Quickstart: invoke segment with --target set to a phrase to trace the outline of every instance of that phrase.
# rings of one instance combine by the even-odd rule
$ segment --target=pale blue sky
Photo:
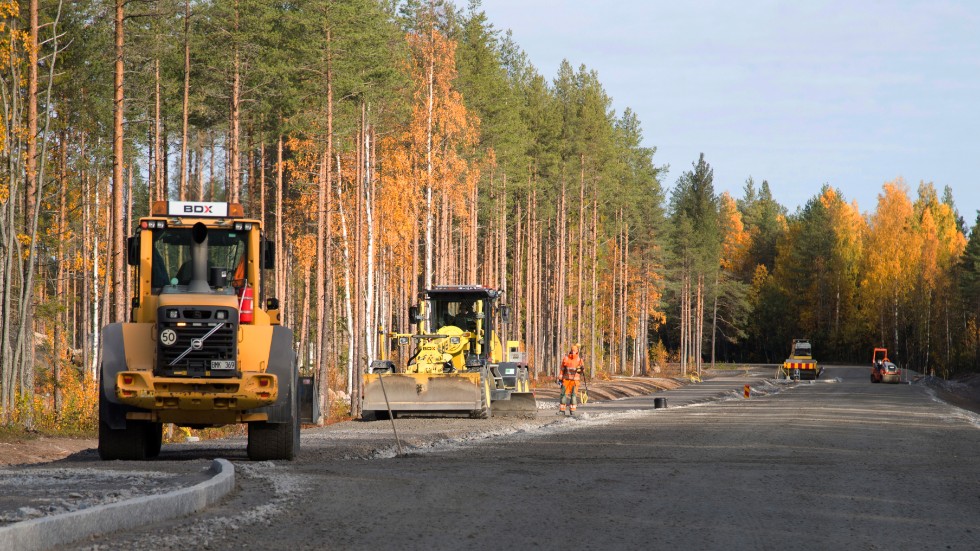
[[[512,30],[514,38],[542,74],[553,79],[562,58],[597,71],[618,112],[631,107],[642,121],[647,146],[657,147],[656,163],[671,165],[665,184],[670,188],[702,151],[714,169],[716,189],[740,196],[747,176],[770,181],[776,199],[793,211],[817,193],[824,182],[838,188],[864,212],[873,211],[882,183],[903,177],[913,197],[920,180],[951,186],[958,209],[971,227],[980,208],[980,2],[972,1],[670,1],[623,0],[619,1],[484,0],[482,7],[496,28]]]

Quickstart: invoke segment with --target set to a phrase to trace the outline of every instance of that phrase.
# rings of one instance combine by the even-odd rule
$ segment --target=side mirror
[[[504,324],[509,323],[510,310],[509,306],[503,305],[500,309],[501,320]]]
[[[280,307],[280,301],[276,298],[268,298],[266,301],[266,310],[278,310]]]
[[[420,321],[418,307],[416,306],[411,306],[408,313],[409,323],[413,325]]]
[[[138,236],[131,236],[127,238],[127,263],[131,266],[138,266],[139,262],[140,244]]]
[[[262,244],[262,268],[268,270],[275,268],[275,249],[271,240],[267,239],[263,239]]]

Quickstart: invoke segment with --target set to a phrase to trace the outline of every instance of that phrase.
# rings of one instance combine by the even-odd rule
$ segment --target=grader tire
[[[472,417],[480,419],[488,419],[492,417],[492,410],[490,396],[490,389],[488,377],[483,373],[481,372],[480,382],[481,392],[480,391],[481,399],[480,409],[473,412]]]

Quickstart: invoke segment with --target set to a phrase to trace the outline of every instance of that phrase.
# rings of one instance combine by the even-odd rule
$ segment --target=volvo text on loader
[[[102,339],[102,362],[100,376],[98,453],[102,459],[141,460],[157,456],[161,450],[163,422],[197,429],[245,422],[248,427],[247,455],[253,460],[292,459],[298,453],[300,441],[297,395],[297,370],[292,331],[279,325],[278,300],[269,298],[264,308],[255,306],[263,271],[274,266],[272,244],[262,237],[261,221],[245,218],[241,204],[166,201],[153,203],[150,215],[141,219],[135,233],[127,242],[128,264],[137,268],[130,322],[106,325]]]
[[[498,306],[500,294],[497,290],[478,286],[437,286],[420,293],[420,306],[410,308],[410,320],[417,325],[417,332],[409,334],[387,333],[381,341],[394,340],[409,357],[404,366],[397,366],[389,359],[375,360],[364,377],[362,410],[365,419],[387,418],[389,414],[464,414],[478,418],[497,416],[533,417],[538,409],[530,384],[528,365],[517,341],[507,341],[506,358],[499,339],[498,327],[507,321],[507,308]],[[381,348],[386,351],[391,347],[383,341]]]

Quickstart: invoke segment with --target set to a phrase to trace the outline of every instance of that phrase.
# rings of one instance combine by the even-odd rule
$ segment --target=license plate
[[[211,360],[211,370],[235,370],[237,366],[235,360]]]
[[[505,375],[512,375],[515,373],[515,369],[513,368],[505,368]]]

